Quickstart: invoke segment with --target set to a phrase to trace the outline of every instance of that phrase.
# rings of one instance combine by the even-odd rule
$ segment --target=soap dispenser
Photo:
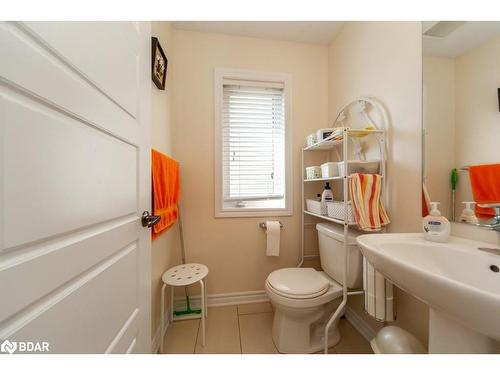
[[[471,224],[477,224],[478,222],[478,218],[477,218],[473,209],[473,204],[474,206],[476,202],[469,202],[463,201],[465,202],[462,202],[465,206],[462,212],[460,219],[461,222],[463,222]]]
[[[430,214],[426,216],[423,220],[423,225],[424,239],[435,242],[447,242],[449,238],[450,234],[450,224],[448,220],[442,215],[438,209],[439,202],[430,202],[431,206]]]

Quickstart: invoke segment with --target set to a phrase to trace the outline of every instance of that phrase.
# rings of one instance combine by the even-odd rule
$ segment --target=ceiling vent
[[[437,22],[432,22],[432,26],[426,29],[423,34],[426,36],[438,38],[443,38],[447,36],[467,22],[465,21],[441,21]]]

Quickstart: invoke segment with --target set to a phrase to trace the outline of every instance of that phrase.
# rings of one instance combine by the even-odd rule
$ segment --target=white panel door
[[[146,22],[0,22],[0,341],[14,342],[48,342],[50,353],[122,353],[151,351],[150,303],[150,231],[141,226],[141,213],[151,208],[150,153],[150,24]]]

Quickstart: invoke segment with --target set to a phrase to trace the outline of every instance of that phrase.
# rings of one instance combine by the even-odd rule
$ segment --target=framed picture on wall
[[[167,70],[168,61],[158,40],[156,37],[152,37],[152,79],[156,86],[161,90],[165,90],[165,84],[166,80]]]

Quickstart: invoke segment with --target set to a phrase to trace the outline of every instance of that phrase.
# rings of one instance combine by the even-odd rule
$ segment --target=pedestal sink
[[[421,234],[372,234],[359,236],[357,240],[362,253],[374,267],[378,271],[400,288],[430,306],[429,353],[489,353],[498,351],[500,336],[500,256],[479,250],[477,248],[492,248],[499,247],[492,244],[453,237],[446,243],[437,243],[426,241]]]

